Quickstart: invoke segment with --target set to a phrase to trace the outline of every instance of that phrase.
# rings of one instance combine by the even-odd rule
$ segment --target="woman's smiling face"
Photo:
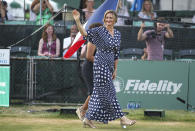
[[[116,19],[114,15],[111,13],[109,13],[105,16],[104,23],[106,26],[114,26],[116,20],[114,19]]]
[[[48,35],[52,35],[53,33],[53,28],[54,27],[50,26],[46,29],[46,31]]]

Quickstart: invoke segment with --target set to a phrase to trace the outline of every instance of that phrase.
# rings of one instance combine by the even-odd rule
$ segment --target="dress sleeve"
[[[97,34],[98,28],[97,26],[96,28],[88,29],[87,32],[87,37],[88,41],[95,45],[96,45],[97,42],[96,42],[98,38],[97,39],[98,35],[98,32]]]
[[[121,36],[120,32],[118,38],[118,43],[119,43],[117,47],[116,46],[116,51],[114,56],[114,60],[117,60],[119,58],[120,50]]]

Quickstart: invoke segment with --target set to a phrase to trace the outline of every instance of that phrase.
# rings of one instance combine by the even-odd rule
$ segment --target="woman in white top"
[[[157,18],[157,14],[154,12],[153,11],[153,6],[151,0],[145,0],[142,6],[142,9],[140,13],[139,11],[138,17],[142,19],[152,19],[152,20]]]

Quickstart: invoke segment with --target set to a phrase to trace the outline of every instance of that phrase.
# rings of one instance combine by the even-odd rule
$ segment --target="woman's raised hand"
[[[77,10],[73,10],[72,14],[75,21],[78,29],[83,36],[87,36],[87,32],[86,31],[83,27],[80,21],[80,14]]]
[[[81,19],[80,18],[80,14],[76,9],[74,10],[73,10],[72,14],[74,19],[77,20]]]

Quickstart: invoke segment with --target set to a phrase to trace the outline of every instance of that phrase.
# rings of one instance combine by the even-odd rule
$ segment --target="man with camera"
[[[137,40],[142,41],[142,40],[146,40],[146,44],[148,56],[147,60],[163,60],[163,53],[165,41],[165,38],[173,38],[173,32],[170,28],[170,26],[171,25],[160,22],[164,19],[160,18],[162,19],[158,19],[158,21],[154,23],[155,30],[148,30],[144,32],[143,33],[143,29],[145,26],[144,22],[142,22],[140,29],[138,33]],[[164,30],[166,27],[166,31]]]

